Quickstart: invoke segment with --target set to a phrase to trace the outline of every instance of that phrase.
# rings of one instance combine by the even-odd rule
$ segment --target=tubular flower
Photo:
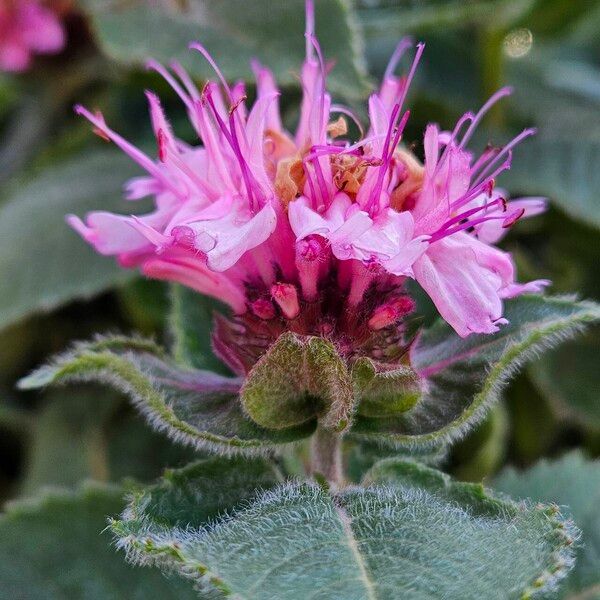
[[[393,55],[379,90],[369,98],[370,125],[357,141],[347,139],[348,120],[358,122],[351,110],[333,104],[326,89],[327,67],[313,29],[313,2],[307,2],[306,57],[300,73],[303,95],[298,126],[294,134],[283,127],[279,112],[279,91],[269,69],[253,62],[258,98],[248,107],[243,83],[228,85],[212,58],[200,44],[191,44],[214,67],[219,83],[209,82],[200,91],[180,65],[172,62],[170,69],[151,61],[149,67],[163,75],[184,103],[190,120],[203,145],[191,147],[174,136],[156,95],[146,92],[158,150],[156,159],[143,153],[111,129],[100,114],[76,107],[93,125],[97,134],[115,143],[146,171],[146,175],[128,182],[126,192],[129,201],[153,195],[156,210],[139,218],[94,211],[83,220],[69,215],[69,223],[102,254],[115,255],[123,266],[138,267],[148,277],[176,281],[227,303],[235,314],[232,320],[217,319],[214,348],[235,371],[245,373],[272,341],[285,330],[333,338],[341,352],[369,354],[381,360],[395,360],[407,346],[407,317],[415,308],[403,287],[408,277],[417,280],[458,335],[495,332],[503,322],[502,299],[544,288],[546,280],[517,285],[512,257],[492,245],[519,219],[543,211],[544,199],[535,198],[506,201],[506,193],[494,187],[497,176],[510,166],[514,146],[534,132],[528,129],[501,148],[489,148],[477,157],[466,146],[484,113],[511,90],[500,89],[477,114],[466,113],[450,133],[429,124],[424,135],[424,163],[400,144],[409,115],[403,105],[425,46],[418,44],[406,76],[394,74],[400,59],[413,45],[404,39]]]
[[[12,71],[17,72],[26,70],[29,66],[33,54],[51,54],[59,52],[65,45],[65,34],[62,26],[56,14],[48,7],[38,0],[0,0],[0,71]]]

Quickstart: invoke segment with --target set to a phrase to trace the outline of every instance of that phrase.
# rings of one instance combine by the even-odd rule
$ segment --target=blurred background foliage
[[[182,466],[192,454],[151,431],[118,395],[88,386],[43,394],[15,392],[14,382],[52,354],[97,332],[139,332],[169,342],[165,330],[169,290],[162,283],[148,282],[93,253],[64,223],[64,213],[82,214],[91,208],[131,211],[121,198],[122,183],[138,171],[128,159],[90,133],[88,125],[71,112],[75,100],[103,110],[109,123],[140,146],[154,147],[142,89],[149,87],[159,92],[181,138],[194,142],[181,105],[165,83],[142,67],[146,57],[181,60],[199,82],[211,74],[202,58],[187,51],[188,41],[200,39],[217,59],[227,77],[251,80],[248,59],[254,55],[273,68],[284,87],[283,107],[286,120],[293,122],[297,113],[297,75],[303,52],[303,0],[239,0],[160,2],[87,0],[75,4],[67,22],[70,43],[60,56],[36,60],[33,70],[21,76],[0,75],[0,500],[31,494],[44,485],[72,486],[85,477],[115,481],[127,477],[150,481],[166,466]],[[476,108],[501,85],[514,85],[515,95],[495,107],[486,120],[477,144],[500,143],[526,126],[536,125],[539,135],[518,147],[511,171],[498,183],[514,194],[547,195],[551,201],[549,213],[516,226],[503,244],[516,256],[522,279],[551,278],[553,293],[573,293],[600,301],[600,2],[595,0],[360,0],[317,0],[317,31],[327,56],[337,62],[330,81],[334,96],[361,112],[371,87],[383,71],[398,39],[406,34],[426,42],[426,52],[410,94],[411,118],[404,140],[421,155],[423,126],[434,120],[449,129],[464,111]],[[599,339],[597,330],[543,357],[515,380],[504,399],[477,430],[452,450],[445,465],[459,477],[472,480],[489,479],[506,463],[527,467],[542,456],[555,457],[576,446],[593,456],[600,456],[600,404]]]

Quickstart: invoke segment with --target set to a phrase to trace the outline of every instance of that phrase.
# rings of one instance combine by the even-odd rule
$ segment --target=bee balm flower
[[[30,66],[32,54],[50,54],[59,52],[65,45],[65,36],[63,28],[54,12],[37,0],[1,0],[0,5],[0,70],[7,71],[24,71]]]
[[[157,142],[157,159],[143,153],[110,128],[100,114],[77,107],[103,138],[113,141],[148,173],[128,183],[127,196],[131,201],[151,194],[155,200],[155,211],[140,218],[93,211],[83,220],[71,215],[68,222],[102,254],[115,255],[123,266],[137,267],[148,276],[178,282],[228,303],[235,315],[233,322],[218,318],[214,347],[235,371],[246,372],[275,337],[286,330],[333,338],[341,352],[393,359],[405,342],[405,321],[415,307],[403,288],[408,277],[416,279],[459,335],[495,332],[502,323],[502,299],[524,292],[542,290],[546,280],[517,285],[511,256],[491,245],[520,218],[543,211],[542,198],[507,201],[505,193],[495,187],[495,179],[511,164],[513,147],[533,132],[528,129],[501,148],[490,148],[478,157],[466,148],[474,130],[491,105],[510,92],[500,89],[477,114],[466,113],[450,133],[430,124],[424,135],[424,163],[400,145],[409,114],[403,105],[425,46],[418,44],[406,77],[395,75],[397,63],[413,44],[403,39],[393,56],[380,88],[369,100],[370,125],[359,140],[346,139],[347,119],[357,120],[349,108],[333,105],[326,88],[327,68],[313,30],[313,2],[307,2],[306,58],[301,71],[303,95],[298,126],[294,134],[283,127],[278,108],[279,93],[271,71],[255,61],[257,100],[249,107],[242,82],[230,87],[207,51],[198,43],[190,45],[214,66],[219,83],[209,82],[200,91],[180,65],[173,62],[170,70],[152,61],[148,66],[162,74],[182,100],[203,146],[190,146],[175,138],[156,95],[147,92],[151,120]]]

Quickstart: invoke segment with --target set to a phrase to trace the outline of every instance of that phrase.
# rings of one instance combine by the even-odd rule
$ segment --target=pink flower
[[[65,45],[65,34],[62,26],[56,14],[37,0],[3,0],[0,4],[0,71],[25,71],[29,66],[33,54],[51,54],[59,52]]]
[[[534,132],[528,129],[501,148],[488,149],[479,157],[467,149],[469,138],[489,108],[511,90],[501,89],[476,114],[466,113],[450,133],[429,124],[424,135],[424,163],[400,145],[409,114],[404,108],[408,90],[425,47],[419,43],[406,77],[395,76],[396,66],[413,43],[403,39],[393,56],[380,88],[369,100],[370,126],[358,141],[347,140],[347,119],[359,122],[350,109],[333,104],[326,90],[327,66],[313,31],[313,4],[307,1],[306,59],[300,72],[303,95],[298,126],[293,134],[283,128],[278,105],[279,92],[271,71],[254,61],[257,100],[249,107],[243,84],[228,85],[212,58],[200,44],[191,44],[214,67],[219,83],[208,82],[201,92],[180,65],[174,62],[169,70],[152,61],[148,66],[163,75],[184,102],[190,121],[204,145],[191,147],[174,136],[156,95],[147,92],[151,121],[157,143],[157,159],[143,153],[107,126],[101,114],[76,107],[93,125],[98,135],[115,143],[147,172],[128,183],[125,195],[132,201],[149,195],[155,198],[155,211],[137,218],[94,211],[83,220],[69,215],[69,223],[101,253],[115,255],[123,266],[137,267],[148,276],[178,282],[228,303],[236,315],[233,324],[219,321],[214,346],[233,369],[243,372],[269,340],[285,330],[334,337],[339,348],[352,352],[361,347],[380,357],[383,342],[402,344],[406,319],[415,306],[403,289],[407,276],[417,280],[458,335],[495,332],[503,322],[503,299],[521,293],[542,291],[546,280],[517,285],[511,256],[493,246],[517,220],[544,211],[544,199],[536,198],[507,201],[505,192],[495,187],[495,179],[511,164],[513,147]],[[242,331],[247,336],[238,345],[235,341]]]

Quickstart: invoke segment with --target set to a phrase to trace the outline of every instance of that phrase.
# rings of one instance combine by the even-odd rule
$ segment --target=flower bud
[[[271,287],[271,295],[281,310],[284,316],[288,319],[293,319],[298,316],[300,309],[296,287],[292,284],[282,283],[277,283]]]
[[[374,310],[367,324],[371,330],[378,330],[383,329],[393,324],[404,316],[412,312],[415,308],[415,303],[409,296],[399,296],[381,305]]]
[[[276,311],[273,303],[269,300],[261,298],[256,300],[250,304],[250,308],[255,315],[261,319],[266,320],[272,319],[276,317]]]

